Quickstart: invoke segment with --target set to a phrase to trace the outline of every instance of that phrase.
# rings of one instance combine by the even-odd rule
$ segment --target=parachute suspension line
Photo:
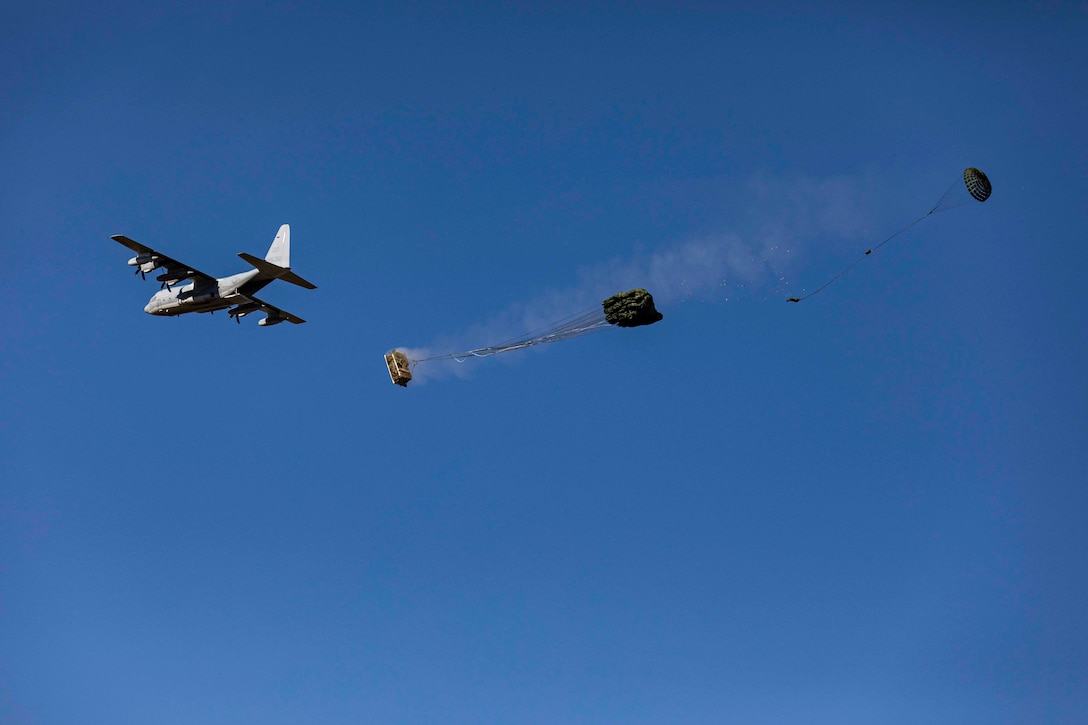
[[[966,200],[957,200],[957,191],[963,187],[963,184],[957,180],[948,189],[937,202],[934,207],[930,210],[929,214],[957,207],[966,203]]]
[[[598,322],[604,320],[604,315],[599,307],[594,307],[572,315],[546,327],[538,328],[520,336],[507,339],[492,347],[503,348],[510,346],[523,347],[523,343],[530,342],[534,344],[540,344],[536,341],[558,335],[573,336],[587,326],[594,325]]]
[[[948,189],[937,202],[928,214],[932,214],[960,207],[972,203],[973,199],[966,191],[964,183],[957,180]]]
[[[496,354],[572,338],[606,328],[609,324],[600,308],[594,308],[588,311],[574,315],[545,329],[539,329],[519,338],[511,338],[496,345],[460,352],[450,353],[426,358],[409,360],[410,364],[446,359],[462,362],[474,357],[486,357]]]
[[[808,294],[798,297],[791,297],[786,300],[790,302],[799,302],[809,298],[817,294],[846,274],[868,256],[889,242],[896,237],[910,229],[929,216],[938,211],[937,207],[912,222],[873,247],[867,250],[855,260],[845,268],[821,286]]]
[[[963,170],[962,181],[955,181],[931,209],[925,214],[892,235],[874,247],[870,249],[823,285],[807,295],[786,298],[790,302],[799,302],[820,292],[848,272],[866,256],[917,224],[927,217],[936,213],[971,203],[972,199],[976,202],[985,202],[992,194],[992,185],[985,173],[974,167],[969,167]]]

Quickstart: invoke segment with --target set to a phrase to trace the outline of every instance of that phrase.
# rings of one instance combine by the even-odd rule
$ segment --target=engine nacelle
[[[187,278],[187,273],[175,270],[165,272],[156,277],[156,281],[162,282],[169,286],[171,286],[180,282]]]
[[[285,319],[284,317],[278,316],[269,315],[264,318],[258,321],[258,326],[270,326],[282,323]]]
[[[149,254],[140,254],[128,260],[128,266],[141,266],[154,260],[156,256]]]
[[[244,303],[228,310],[228,315],[231,317],[243,317],[259,309],[259,305],[252,303]]]

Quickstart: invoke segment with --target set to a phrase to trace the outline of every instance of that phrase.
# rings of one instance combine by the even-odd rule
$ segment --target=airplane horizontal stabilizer
[[[247,253],[239,253],[238,256],[256,268],[263,274],[269,277],[283,280],[307,289],[316,289],[316,286],[294,273],[288,268],[281,267]]]

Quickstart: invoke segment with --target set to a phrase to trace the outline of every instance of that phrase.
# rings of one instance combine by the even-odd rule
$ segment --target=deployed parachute
[[[977,168],[969,167],[963,171],[963,183],[954,182],[933,208],[927,215],[969,204],[974,201],[985,202],[991,194],[992,186],[986,174]]]
[[[992,186],[988,178],[985,173],[978,169],[973,167],[968,167],[963,174],[965,185],[972,197],[979,202],[985,202],[989,197],[992,191]]]
[[[422,362],[446,359],[462,362],[473,357],[483,357],[567,339],[606,329],[610,327],[634,327],[653,324],[663,319],[663,315],[655,308],[652,295],[644,289],[637,288],[608,297],[601,306],[567,318],[543,330],[536,331],[527,336],[506,341],[498,345],[418,359],[410,359],[404,351],[395,349],[385,355],[385,361],[393,383],[405,387],[412,378],[411,367]]]
[[[991,195],[992,185],[985,173],[975,167],[968,167],[963,172],[962,182],[957,179],[949,188],[932,209],[872,248],[868,249],[857,259],[821,286],[806,295],[787,298],[788,302],[799,302],[820,292],[848,272],[870,254],[931,215],[974,202],[985,202]]]

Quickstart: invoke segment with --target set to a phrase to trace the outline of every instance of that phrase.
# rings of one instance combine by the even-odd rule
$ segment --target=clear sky
[[[1084,311],[1088,89],[1088,7],[1083,2],[769,3],[214,3],[45,3],[0,9],[0,721],[7,723],[1083,723],[1088,712],[1088,384]],[[221,277],[247,268],[237,253],[264,254],[281,223],[292,225],[292,265],[317,291],[275,283],[261,296],[309,321],[266,329],[219,313],[160,320],[141,310],[158,285],[133,276],[119,232]],[[655,292],[664,321],[462,364],[424,366],[407,390],[391,385],[381,355],[396,345],[447,352],[496,343],[636,284]],[[814,298],[787,304],[929,209],[968,165],[984,169],[995,186],[991,200],[927,217]]]

